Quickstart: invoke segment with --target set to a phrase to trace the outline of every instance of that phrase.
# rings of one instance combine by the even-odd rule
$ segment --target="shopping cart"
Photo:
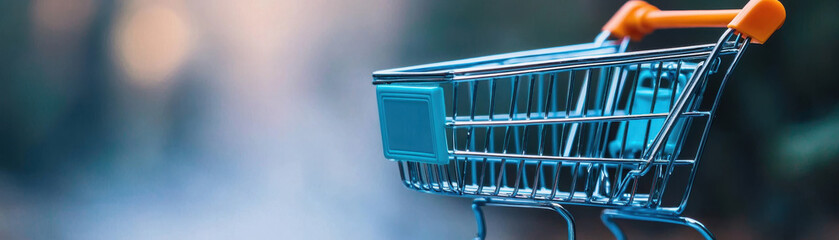
[[[699,222],[680,215],[684,210],[713,118],[724,86],[745,50],[752,43],[762,44],[784,22],[784,7],[776,0],[752,0],[741,10],[679,11],[662,11],[642,1],[628,1],[603,28],[603,32],[591,43],[497,55],[380,71],[374,73],[385,158],[396,161],[401,179],[407,188],[429,193],[475,198],[472,207],[478,223],[477,238],[482,239],[487,235],[481,206],[488,205],[553,209],[567,220],[569,238],[575,238],[574,218],[559,204],[570,204],[603,207],[602,222],[620,239],[626,238],[613,220],[617,218],[672,223],[692,227],[711,240],[714,235]],[[630,39],[637,40],[657,28],[728,27],[715,44],[626,52]]]

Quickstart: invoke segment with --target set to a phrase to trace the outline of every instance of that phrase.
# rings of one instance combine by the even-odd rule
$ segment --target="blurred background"
[[[376,70],[460,58],[593,41],[600,28],[624,1],[405,1],[361,0],[357,1],[187,0],[157,1],[37,0],[29,1],[0,1],[0,239],[467,239],[474,235],[475,225],[468,200],[411,192],[400,185],[396,164],[383,159],[371,73]],[[750,48],[726,89],[685,215],[701,220],[721,239],[834,239],[839,233],[839,152],[839,82],[832,72],[839,66],[839,21],[835,16],[839,1],[784,1],[788,17],[785,25],[764,45]],[[564,223],[559,216],[543,210],[487,208],[490,239],[526,239],[563,236]],[[658,31],[630,48],[636,50],[716,41],[722,29]],[[700,237],[690,229],[663,224],[623,223],[629,236],[638,239],[687,239]],[[599,208],[568,206],[577,219],[579,236],[587,240],[612,238],[599,221]],[[721,9],[742,7],[747,1],[649,1],[662,9]]]

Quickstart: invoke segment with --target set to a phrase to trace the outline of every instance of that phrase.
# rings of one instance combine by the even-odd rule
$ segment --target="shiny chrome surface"
[[[617,240],[623,240],[628,239],[621,229],[614,221],[614,219],[621,219],[641,221],[646,221],[667,223],[681,225],[693,228],[695,230],[701,234],[704,238],[709,240],[716,239],[712,233],[700,222],[691,218],[676,216],[678,215],[670,215],[645,212],[638,212],[624,211],[612,209],[605,209],[601,215],[601,219],[604,224],[613,234]]]
[[[479,225],[478,238],[486,236],[480,206],[507,201],[511,205],[553,209],[565,217],[568,213],[558,204],[572,204],[619,209],[603,213],[604,223],[613,218],[648,220],[655,218],[662,222],[677,223],[702,231],[701,224],[691,219],[674,217],[684,210],[713,118],[726,82],[750,42],[728,29],[715,44],[645,51],[625,52],[628,40],[607,41],[602,33],[594,43],[522,52],[374,72],[374,84],[437,85],[445,91],[447,121],[443,127],[447,130],[450,161],[447,165],[397,161],[401,178],[407,188],[429,193],[475,198],[477,206],[473,205]],[[568,214],[569,232],[573,235],[573,220]],[[613,223],[609,228],[620,238],[620,233]],[[676,175],[683,177],[676,181],[671,180]]]
[[[557,203],[545,202],[535,205],[530,202],[526,202],[504,199],[480,198],[476,198],[472,204],[472,209],[476,218],[477,226],[476,240],[483,240],[486,236],[486,227],[484,214],[482,208],[484,206],[518,207],[525,208],[539,208],[552,210],[560,214],[566,222],[568,239],[571,240],[576,239],[575,221],[570,212]]]

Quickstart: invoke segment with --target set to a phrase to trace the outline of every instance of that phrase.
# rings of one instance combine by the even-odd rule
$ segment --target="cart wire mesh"
[[[717,44],[625,53],[620,53],[622,43],[608,42],[532,51],[376,72],[374,83],[407,86],[437,86],[443,89],[445,101],[445,125],[449,162],[440,164],[398,160],[399,172],[405,187],[423,192],[470,197],[489,197],[609,207],[633,207],[659,212],[679,213],[684,209],[715,109],[725,82],[748,43],[729,29]],[[602,54],[604,47],[616,53]]]

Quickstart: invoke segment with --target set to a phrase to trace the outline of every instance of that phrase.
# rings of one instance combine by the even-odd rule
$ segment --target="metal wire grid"
[[[697,52],[701,46],[662,51],[625,55],[614,61],[596,59],[579,61],[563,67],[525,68],[520,73],[480,78],[481,72],[462,75],[439,83],[446,93],[447,125],[451,160],[449,164],[433,164],[399,161],[399,171],[403,181],[408,188],[431,193],[477,197],[493,197],[616,207],[629,206],[671,212],[681,212],[685,205],[710,123],[709,118],[714,110],[724,83],[737,61],[745,46],[738,35],[731,42],[729,30],[715,48]],[[653,143],[670,111],[679,104],[677,100],[682,93],[688,93],[685,110],[674,122],[673,132],[660,141],[664,144],[655,153]],[[689,178],[681,180],[673,202],[662,206],[664,193],[672,175],[679,168]],[[629,132],[644,125],[643,139],[640,143],[629,141]],[[699,83],[696,91],[687,90],[683,77]],[[707,89],[716,96],[713,101],[702,101]],[[723,74],[717,74],[717,68],[723,63],[729,67]],[[650,104],[635,103],[651,93]],[[715,59],[706,67],[702,67],[708,59]],[[666,101],[662,108],[656,101]]]

